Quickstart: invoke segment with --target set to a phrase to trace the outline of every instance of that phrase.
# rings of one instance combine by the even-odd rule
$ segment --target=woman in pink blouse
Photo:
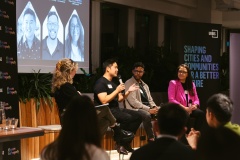
[[[200,106],[198,95],[197,93],[195,84],[192,82],[192,78],[190,68],[185,64],[181,64],[177,69],[177,77],[179,77],[175,80],[171,80],[169,83],[168,90],[168,98],[169,102],[175,103],[178,104],[186,110],[190,115],[190,117],[193,117],[195,122],[193,126],[189,125],[188,131],[190,128],[194,128],[196,130],[202,130],[206,123],[205,114],[200,108],[199,110]]]

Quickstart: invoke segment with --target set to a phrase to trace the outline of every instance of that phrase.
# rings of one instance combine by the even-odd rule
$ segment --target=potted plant
[[[37,71],[33,70],[33,73],[23,74],[19,74],[18,77],[18,86],[19,89],[18,94],[20,103],[20,112],[21,116],[20,122],[20,126],[23,126],[36,127],[41,125],[60,124],[58,113],[57,104],[56,106],[55,100],[51,95],[51,84],[52,74],[50,73],[44,74],[40,73],[40,70]]]
[[[18,79],[18,83],[19,91],[18,93],[19,101],[25,103],[31,99],[34,99],[36,103],[36,107],[37,111],[39,110],[40,102],[43,101],[43,102],[51,107],[52,107],[53,101],[52,103],[51,90],[51,82],[52,76],[50,73],[46,74],[40,74],[40,70],[37,71],[37,73],[34,69],[32,74],[19,74]]]

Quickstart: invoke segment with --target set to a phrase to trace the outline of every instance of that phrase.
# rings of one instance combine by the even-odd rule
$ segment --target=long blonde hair
[[[53,94],[57,89],[59,89],[61,85],[67,82],[72,84],[73,82],[73,76],[72,78],[70,74],[73,70],[77,69],[76,70],[78,69],[78,64],[72,60],[68,58],[63,58],[65,59],[62,59],[57,62],[55,70],[53,74],[52,85],[52,90]]]

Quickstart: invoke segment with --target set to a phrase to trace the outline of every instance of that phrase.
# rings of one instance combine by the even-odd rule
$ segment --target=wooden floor
[[[131,152],[129,153],[127,154],[129,155],[123,155],[125,156],[121,155],[119,156],[118,152],[116,150],[112,150],[110,151],[106,151],[108,154],[110,158],[110,160],[129,160],[131,156]],[[33,160],[40,160],[40,158],[32,158],[34,159],[30,159]],[[138,148],[133,148],[136,149]]]
[[[118,152],[116,150],[113,150],[109,151],[105,151],[109,154],[110,160],[129,160],[131,156],[131,152],[128,153],[128,155],[123,155],[125,156],[121,155],[119,156]],[[136,147],[135,149],[137,149]]]

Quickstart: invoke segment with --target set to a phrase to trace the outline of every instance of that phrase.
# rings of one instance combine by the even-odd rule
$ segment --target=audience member
[[[42,48],[42,59],[47,60],[58,60],[64,57],[64,55],[63,44],[59,41],[58,36],[59,22],[59,18],[56,12],[55,11],[51,11],[48,13],[47,22],[48,36],[47,36],[43,39]]]
[[[231,118],[233,109],[233,103],[229,97],[223,94],[219,93],[217,94],[215,94],[210,97],[207,102],[206,115],[206,119],[209,126],[210,127],[215,128],[224,127],[228,128],[240,136],[240,127],[238,124],[234,124],[230,122]],[[187,136],[187,140],[190,146],[194,149],[196,149],[197,143],[200,136],[198,135],[200,135],[199,131],[192,129]]]
[[[81,22],[79,18],[76,14],[73,14],[69,20],[68,33],[65,45],[65,57],[70,58],[75,61],[78,61],[83,62],[84,60],[84,30]]]
[[[151,96],[149,88],[147,84],[141,79],[144,74],[145,65],[141,62],[137,62],[133,65],[132,72],[133,76],[128,80],[125,83],[125,88],[128,89],[131,85],[135,83],[135,84],[139,85],[139,90],[137,90],[133,92],[131,92],[125,101],[125,105],[127,109],[130,109],[136,111],[142,118],[143,125],[145,130],[148,137],[148,141],[154,141],[155,138],[151,121],[152,119],[151,115],[153,115],[157,114],[159,106],[158,108],[156,104],[155,104]]]
[[[178,104],[188,112],[190,116],[195,118],[194,126],[188,126],[188,130],[192,127],[197,130],[202,130],[206,125],[205,113],[201,110],[198,108],[200,108],[199,104],[200,106],[198,95],[197,93],[195,84],[193,83],[190,68],[185,64],[181,64],[177,69],[177,77],[179,77],[175,80],[171,80],[169,83],[168,90],[168,96],[169,102],[175,103]]]
[[[167,103],[160,107],[157,116],[158,126],[159,132],[158,130],[159,135],[158,135],[156,140],[150,143],[149,143],[133,152],[130,158],[130,160],[182,160],[191,160],[195,159],[195,152],[189,147],[188,147],[179,141],[177,140],[184,135],[187,129],[186,125],[189,117],[188,113],[178,104],[171,103]]]
[[[202,134],[200,138],[198,143],[196,153],[197,151],[197,159],[200,160],[228,160],[226,159],[232,160],[236,159],[240,156],[239,152],[240,142],[240,136],[230,129],[226,127],[219,127],[217,128],[211,128]]]
[[[117,77],[118,71],[118,67],[117,62],[113,59],[107,59],[103,64],[103,69],[105,73],[104,73],[103,77],[99,78],[95,84],[94,89],[94,99],[95,105],[99,105],[107,103],[109,103],[109,107],[112,113],[117,120],[118,123],[120,123],[120,127],[125,130],[135,133],[139,127],[141,123],[141,117],[134,111],[119,107],[119,103],[117,102],[122,102],[130,93],[140,88],[135,84],[131,85],[128,90],[123,93],[122,92],[125,88],[125,84],[119,84],[118,86],[111,80],[115,77]],[[127,154],[126,150],[130,152],[134,151],[130,145],[131,141],[127,142],[119,141],[116,146],[117,152]]]
[[[63,117],[63,123],[62,128],[58,137],[55,141],[46,146],[42,151],[41,156],[41,160],[100,160],[110,160],[108,155],[100,146],[100,137],[96,113],[92,100],[86,96],[75,95],[72,99],[68,105],[65,113]]]
[[[54,94],[55,99],[58,106],[61,123],[62,125],[62,118],[66,109],[66,107],[72,98],[73,97],[77,95],[81,95],[81,93],[72,85],[73,81],[73,77],[75,76],[76,72],[78,69],[78,63],[75,62],[70,59],[66,58],[59,60],[57,64],[56,65],[56,69],[53,75],[52,86],[52,90]],[[133,133],[122,130],[120,128],[116,123],[116,119],[115,118],[112,114],[108,107],[104,106],[106,107],[100,107],[96,108],[97,116],[100,129],[100,135],[103,136],[106,132],[108,127],[112,128],[114,132],[114,138],[116,141],[122,139],[132,139],[133,135]]]
[[[232,130],[238,134],[239,136],[240,134],[240,126],[237,124],[233,124],[231,121],[232,114],[233,110],[233,103],[229,97],[223,94],[219,93],[220,94],[215,94],[208,99],[207,103],[206,114],[206,118],[207,122],[210,127],[218,127],[223,126],[228,128]]]
[[[24,34],[20,40],[18,45],[17,48],[18,58],[23,59],[40,59],[40,40],[35,36],[35,32],[37,28],[36,23],[36,17],[35,13],[32,9],[28,8],[24,11],[23,18],[23,23],[22,21],[23,30]]]

